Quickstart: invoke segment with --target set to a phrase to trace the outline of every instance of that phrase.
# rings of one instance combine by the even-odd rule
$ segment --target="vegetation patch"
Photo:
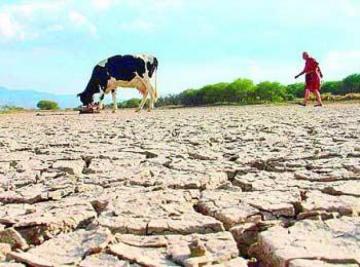
[[[55,102],[50,100],[42,100],[38,102],[37,107],[41,110],[58,110],[60,109],[59,105]]]
[[[284,85],[278,82],[274,82],[266,81],[255,84],[251,79],[238,79],[230,83],[220,83],[207,85],[199,89],[189,89],[177,95],[171,95],[164,97],[160,97],[156,105],[158,106],[192,106],[211,105],[224,104],[228,105],[235,104],[242,104],[240,105],[251,104],[278,103],[290,101],[303,97],[305,87],[304,83],[297,83],[288,85]],[[329,81],[322,84],[321,90],[322,96],[325,101],[336,101],[359,100],[360,92],[360,74],[353,74],[340,81]]]

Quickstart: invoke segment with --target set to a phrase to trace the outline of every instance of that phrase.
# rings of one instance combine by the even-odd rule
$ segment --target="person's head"
[[[308,59],[310,57],[308,53],[307,52],[303,52],[302,56],[304,60]]]

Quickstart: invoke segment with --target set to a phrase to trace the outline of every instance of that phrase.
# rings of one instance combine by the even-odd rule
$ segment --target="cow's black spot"
[[[117,80],[130,81],[136,76],[136,72],[139,76],[144,77],[145,69],[145,63],[143,59],[129,55],[124,55],[126,56],[116,56],[109,58],[105,66],[108,69],[110,76],[115,78]]]

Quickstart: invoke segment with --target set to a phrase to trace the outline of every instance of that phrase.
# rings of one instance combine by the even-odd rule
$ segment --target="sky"
[[[307,51],[319,61],[326,80],[336,80],[360,71],[360,0],[253,0],[249,1],[237,0],[30,0],[0,0],[0,86],[16,89],[31,89],[60,94],[73,94],[83,91],[90,77],[93,67],[102,60],[108,57],[119,54],[147,53],[156,56],[159,60],[159,95],[175,94],[189,88],[198,88],[209,83],[230,82],[238,78],[249,78],[257,82],[266,80],[293,83],[295,74],[301,71],[304,63],[300,56],[303,51]],[[137,95],[136,90],[124,90],[123,96],[119,95],[119,99]]]

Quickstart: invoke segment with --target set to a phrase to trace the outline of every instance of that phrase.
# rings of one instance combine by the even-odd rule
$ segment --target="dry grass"
[[[352,93],[344,95],[333,95],[329,93],[324,93],[326,94],[322,94],[322,100],[325,101],[331,102],[348,101],[359,101],[360,99],[360,93]],[[315,100],[315,96],[313,94],[310,99],[313,100]]]

